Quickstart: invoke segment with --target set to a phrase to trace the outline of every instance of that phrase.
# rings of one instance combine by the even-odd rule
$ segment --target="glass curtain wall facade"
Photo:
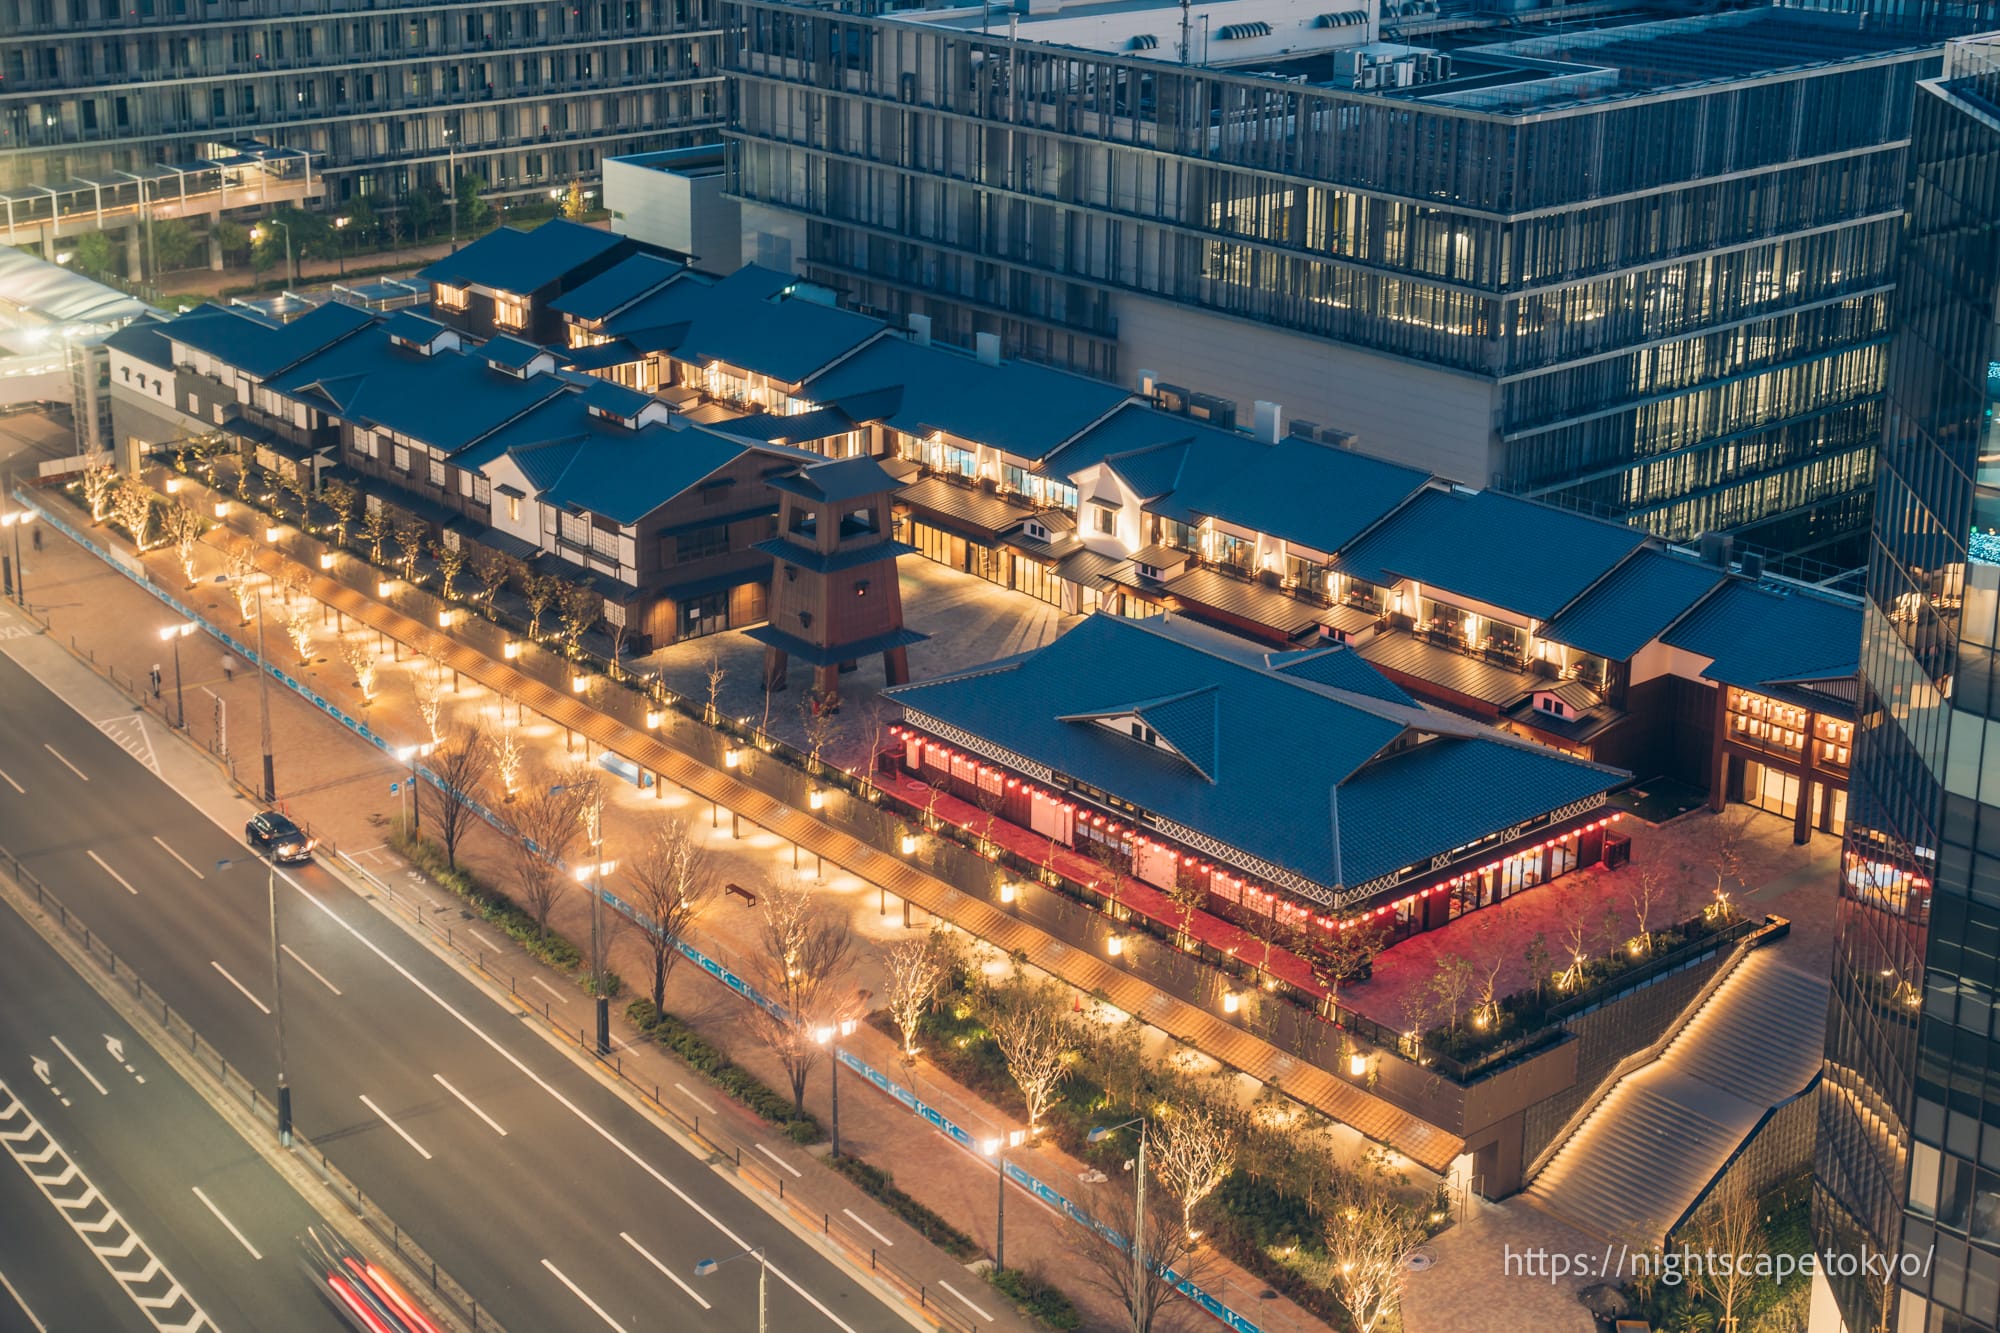
[[[311,151],[334,203],[359,195],[394,197],[426,182],[444,187],[454,149],[458,173],[479,173],[496,192],[530,193],[598,175],[603,157],[716,142],[723,112],[717,0],[480,0],[380,10],[368,0],[234,0],[225,7],[213,0],[0,0],[0,189],[11,190],[202,158],[201,145],[246,140]]]
[[[1919,90],[1912,146],[1914,177],[1897,294],[1898,339],[1889,366],[1887,418],[1869,567],[1862,691],[1841,880],[1814,1203],[1817,1248],[1935,1256],[1928,1268],[1893,1285],[1857,1277],[1828,1279],[1847,1328],[1946,1333],[2000,1327],[2000,785],[2000,560],[1977,539],[2000,523],[2000,432],[1995,432],[1996,298],[2000,261],[2000,47],[1970,41],[1951,45],[1944,78]]]
[[[1492,388],[1490,476],[1466,476],[1679,538],[1783,520],[1763,544],[1794,549],[1865,526],[1880,415],[1893,246],[1902,204],[1913,83],[1936,69],[1936,47],[1776,9],[1646,25],[1664,43],[1698,43],[1753,71],[1818,59],[1804,73],[1720,78],[1666,97],[1620,87],[1616,101],[1525,86],[1397,96],[1040,44],[921,23],[734,0],[724,8],[732,80],[731,189],[743,199],[804,217],[804,272],[891,316],[926,312],[949,342],[998,330],[1006,353],[1127,380],[1139,369],[1119,364],[1115,295],[1133,292],[1478,378]]]

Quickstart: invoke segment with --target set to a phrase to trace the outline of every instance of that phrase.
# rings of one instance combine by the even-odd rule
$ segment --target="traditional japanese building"
[[[1100,612],[1041,649],[977,669],[889,690],[903,710],[900,757],[905,768],[967,800],[998,800],[1000,817],[1072,848],[1106,848],[1140,880],[1168,889],[1189,873],[1205,888],[1212,911],[1337,932],[1373,921],[1393,940],[1436,926],[1603,859],[1615,816],[1604,803],[1630,774],[1580,760],[1420,703],[1345,646],[1272,653],[1172,614],[1138,621]]]

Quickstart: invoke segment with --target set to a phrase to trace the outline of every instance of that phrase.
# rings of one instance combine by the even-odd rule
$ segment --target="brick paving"
[[[898,898],[910,899],[918,929],[936,912],[1003,949],[1028,949],[1037,963],[1219,1056],[1267,1080],[1281,1077],[1292,1096],[1339,1105],[1365,1130],[1390,1109],[1330,1078],[1319,1088],[1299,1062],[1199,1009],[1164,998],[1154,988],[888,856],[868,851],[816,820],[590,711],[586,706],[467,650],[446,655],[458,674],[443,723],[495,718],[504,694],[529,710],[523,735],[557,761],[568,748],[581,758],[604,739],[666,779],[654,792],[609,780],[605,835],[612,850],[662,811],[705,829],[722,878],[748,883],[790,870],[798,846],[804,874],[812,878],[824,852],[823,889],[845,904],[862,939],[881,943],[904,933]],[[389,788],[405,770],[289,692],[271,689],[273,746],[281,803],[389,883],[431,893],[382,843],[399,807]],[[140,690],[153,660],[163,660],[163,696],[146,707],[171,714],[174,677],[170,653],[153,635],[173,614],[119,574],[50,530],[28,569],[30,598],[51,621],[51,637],[89,655],[125,689]],[[991,1248],[995,1178],[992,1170],[850,1076],[841,1098],[843,1147],[891,1171],[904,1188]],[[273,661],[382,735],[413,738],[422,732],[409,683],[412,657],[384,663],[373,706],[364,710],[349,670],[334,650],[335,636],[372,633],[357,616],[419,637],[425,628],[328,580],[312,588],[327,603],[312,660],[301,665],[287,643],[267,643]],[[220,647],[199,635],[182,643],[190,739],[213,746],[215,700],[223,701],[237,776],[254,781],[258,770],[257,679],[246,669],[225,680]],[[1008,1246],[1011,1265],[1058,1276],[1093,1328],[1117,1325],[1112,1300],[1078,1280],[1074,1226],[1017,1192],[1010,1201]],[[743,1024],[742,1002],[685,964],[671,979],[667,1003],[774,1087],[784,1080]],[[241,629],[233,601],[214,579],[221,558],[207,550],[199,584],[186,591],[167,551],[143,557],[154,578],[223,628]],[[1317,1322],[1231,1266],[1212,1285],[1264,1327],[1283,1330],[1318,1328]],[[757,924],[754,909],[725,897],[695,931],[699,947],[727,961],[746,956]],[[1003,1115],[922,1064],[909,1075],[924,1095],[975,1132],[1006,1127]],[[505,946],[513,972],[549,977],[549,987],[525,987],[548,1006],[553,1019],[580,1028],[588,1021],[588,999],[574,986]],[[507,857],[499,834],[479,824],[460,858],[490,881],[507,883]],[[641,940],[629,929],[613,935],[609,964],[637,987],[648,971]],[[1046,1146],[1029,1153],[1026,1168],[1072,1194],[1079,1164]],[[574,891],[558,905],[550,924],[574,940],[588,936],[587,898]],[[682,1081],[712,1107],[721,1101],[658,1051],[622,1057],[656,1063],[663,1088]],[[895,1068],[895,1043],[863,1026],[850,1048],[878,1068]],[[806,1104],[825,1123],[832,1107],[825,1066],[814,1075]],[[880,992],[876,950],[863,949],[858,985]],[[796,1151],[745,1114],[733,1118],[782,1154]],[[997,1312],[994,1292],[959,1285],[984,1306]],[[744,816],[746,837],[732,838],[731,810]],[[435,911],[456,914],[455,902],[438,895]]]

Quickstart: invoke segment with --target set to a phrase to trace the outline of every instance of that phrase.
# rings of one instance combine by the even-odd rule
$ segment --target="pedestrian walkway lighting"
[[[822,789],[814,786],[809,793],[809,808],[815,811],[821,810],[824,806],[826,792]]]
[[[725,767],[733,769],[739,767],[741,756],[740,747],[733,745],[726,747],[723,756]]]
[[[905,855],[913,855],[917,849],[917,839],[914,833],[905,832],[900,839],[901,852]]]
[[[217,499],[213,505],[213,515],[218,520],[226,518],[229,511],[229,502],[225,499]]]
[[[1108,937],[1106,944],[1107,954],[1114,958],[1121,956],[1124,951],[1125,942],[1123,934],[1115,932]]]
[[[1000,890],[1000,901],[1006,905],[1011,905],[1017,898],[1017,887],[1012,881],[1002,883]]]
[[[1241,993],[1233,988],[1224,992],[1222,998],[1222,1009],[1227,1014],[1235,1014],[1239,1012],[1241,1005]]]
[[[503,657],[509,661],[519,658],[521,645],[518,640],[508,639],[502,645]]]
[[[657,730],[662,724],[664,720],[664,710],[657,708],[648,708],[645,713],[645,727],[650,730]]]
[[[172,495],[177,494],[181,486],[182,482],[180,478],[171,476],[165,479],[164,487],[167,494]]]
[[[266,543],[275,544],[279,539],[281,532],[280,526],[276,524],[267,524],[264,530]]]
[[[1348,1062],[1348,1071],[1351,1077],[1358,1078],[1364,1078],[1368,1071],[1368,1061],[1365,1053],[1355,1052],[1350,1054]]]
[[[390,594],[394,585],[394,579],[378,579],[376,591],[378,598],[387,598]]]
[[[572,674],[571,679],[571,685],[573,693],[582,694],[586,692],[589,687],[590,677],[587,673],[579,671]]]
[[[319,568],[323,571],[330,571],[334,568],[336,558],[333,552],[324,552],[318,557]]]

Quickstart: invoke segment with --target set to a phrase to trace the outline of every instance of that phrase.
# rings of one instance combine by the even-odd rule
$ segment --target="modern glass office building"
[[[2000,966],[2000,599],[2000,436],[1992,416],[2000,378],[2000,38],[1951,43],[1942,78],[1919,86],[1912,137],[1914,180],[1895,303],[1898,331],[1888,370],[1887,420],[1869,562],[1860,708],[1843,864],[1814,1201],[1817,1248],[1931,1256],[1923,1271],[1897,1282],[1837,1276],[1817,1289],[1813,1329],[1832,1328],[1833,1305],[1847,1329],[1947,1333],[2000,1327]]]
[[[1374,12],[1236,0],[1183,37],[1176,5],[1046,8],[989,27],[963,13],[879,17],[737,0],[727,7],[732,182],[764,261],[790,261],[868,309],[930,317],[935,335],[958,343],[998,332],[1003,351],[1156,387],[1212,418],[1266,399],[1377,452],[1477,485],[1493,484],[1684,539],[1702,531],[1747,528],[1764,546],[1804,550],[1863,529],[1882,419],[1881,388],[1914,81],[1936,71],[1938,44],[1882,21],[1766,7],[1700,16],[1565,6],[1565,23],[1537,35],[1538,9],[1497,21],[1431,14],[1384,27]]]
[[[391,8],[353,0],[0,0],[0,190],[20,197],[24,212],[41,187],[61,188],[74,177],[112,187],[131,183],[121,173],[227,157],[231,145],[306,151],[334,204],[356,195],[397,196],[424,182],[443,186],[451,171],[476,172],[498,193],[529,193],[596,176],[604,157],[715,141],[723,106],[717,0],[461,0]]]

